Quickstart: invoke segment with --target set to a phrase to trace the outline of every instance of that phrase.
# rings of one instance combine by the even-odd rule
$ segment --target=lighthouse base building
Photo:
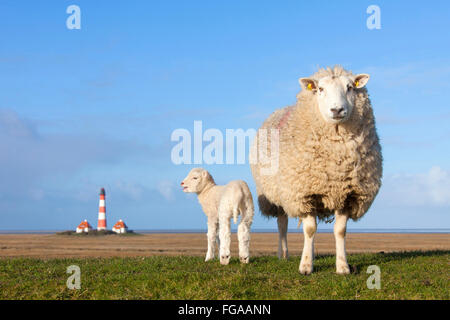
[[[113,226],[112,231],[119,234],[127,233],[128,228],[124,222],[123,222],[121,218],[117,223]]]
[[[89,224],[87,220],[83,220],[76,229],[76,233],[83,233],[83,232],[87,233],[92,230],[92,226]]]

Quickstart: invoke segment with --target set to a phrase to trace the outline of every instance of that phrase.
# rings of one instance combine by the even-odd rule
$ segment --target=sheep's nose
[[[335,108],[331,108],[330,110],[333,114],[333,116],[337,116],[341,114],[344,110],[344,108],[342,107],[337,107]]]

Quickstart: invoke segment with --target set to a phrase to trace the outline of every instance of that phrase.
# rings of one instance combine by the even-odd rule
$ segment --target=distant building
[[[86,232],[86,233],[92,230],[92,226],[89,224],[87,220],[83,220],[76,229],[76,233],[81,233]]]
[[[112,231],[118,233],[127,233],[127,230],[128,228],[124,222],[121,219],[113,226]]]

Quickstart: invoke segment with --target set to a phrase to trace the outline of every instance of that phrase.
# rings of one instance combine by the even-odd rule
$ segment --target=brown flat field
[[[112,235],[93,237],[66,236],[58,235],[32,234],[0,234],[0,258],[24,257],[45,258],[123,257],[149,256],[160,255],[174,256],[179,255],[202,256],[206,254],[207,241],[206,234],[196,233],[192,234],[145,234],[133,236],[120,236]],[[409,251],[422,250],[450,250],[450,234],[405,234],[373,233],[348,233],[346,245],[348,253]],[[278,233],[252,233],[251,238],[251,256],[277,255]],[[316,235],[315,246],[315,254],[323,254],[334,253],[334,236],[330,233],[320,233]],[[290,255],[300,255],[304,236],[300,233],[289,233],[288,240]],[[232,255],[236,258],[238,250],[236,234],[232,234]]]

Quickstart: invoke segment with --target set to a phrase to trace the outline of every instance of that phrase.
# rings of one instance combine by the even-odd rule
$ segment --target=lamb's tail
[[[248,198],[244,208],[245,212],[243,215],[242,219],[245,224],[249,226],[252,224],[254,213],[254,207],[253,200],[250,193],[250,197]]]
[[[237,223],[239,212],[238,208],[234,208],[233,211],[233,218],[234,224],[238,224]]]
[[[235,224],[238,224],[237,223],[239,212],[241,213],[241,221],[244,222],[249,225],[252,223],[254,214],[254,206],[251,197],[247,200],[248,201],[240,206],[240,207],[233,210],[233,219]]]
[[[237,224],[238,216],[240,212],[241,215],[241,225],[243,221],[248,227],[252,224],[254,213],[254,208],[253,199],[250,191],[246,183],[244,181],[241,186],[241,198],[238,206],[233,209],[233,215],[234,223]]]

